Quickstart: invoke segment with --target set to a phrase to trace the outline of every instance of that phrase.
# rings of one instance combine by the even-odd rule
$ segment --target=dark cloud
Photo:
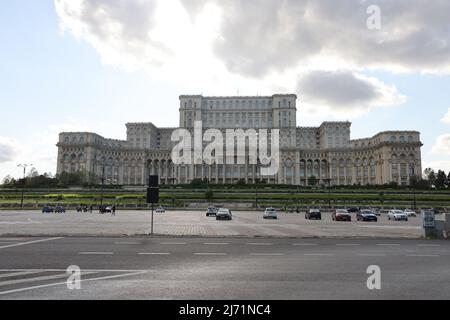
[[[228,1],[218,2],[225,12],[221,28],[221,36],[214,45],[216,55],[222,59],[231,71],[251,76],[261,76],[274,69],[282,71],[314,56],[333,56],[360,67],[401,68],[411,71],[420,71],[441,72],[443,68],[450,72],[450,1],[400,0],[393,1],[389,0],[369,1],[301,0],[259,1],[250,0],[246,1]],[[368,6],[374,4],[380,6],[382,28],[378,31],[367,29],[366,24],[368,16],[366,12]]]
[[[329,107],[335,110],[347,110],[356,108],[361,109],[367,109],[374,106],[393,105],[403,102],[403,98],[398,94],[394,87],[388,86],[378,80],[372,79],[346,71],[331,72],[327,71],[312,71],[300,77],[297,84],[297,92],[299,93],[300,99],[309,104],[322,105]]]

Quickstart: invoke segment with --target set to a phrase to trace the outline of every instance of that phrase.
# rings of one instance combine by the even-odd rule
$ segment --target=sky
[[[347,120],[352,122],[352,138],[370,137],[383,130],[416,130],[421,132],[423,168],[450,170],[450,2],[443,0],[351,0],[345,1],[323,0],[227,0],[44,0],[38,1],[17,0],[0,2],[0,180],[7,175],[20,178],[22,171],[17,164],[30,163],[41,173],[56,171],[58,133],[64,131],[92,131],[109,138],[125,139],[125,122],[151,122],[160,127],[176,127],[178,123],[178,96],[182,94],[225,95],[270,95],[278,93],[294,93],[298,95],[298,126],[319,126],[322,121]],[[367,19],[380,23],[375,29],[368,26]],[[366,10],[374,4],[380,13]]]

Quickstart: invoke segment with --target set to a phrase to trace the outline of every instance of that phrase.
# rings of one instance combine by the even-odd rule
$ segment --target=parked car
[[[77,206],[76,209],[77,212],[88,212],[88,207],[86,206]]]
[[[44,206],[42,209],[42,213],[53,213],[54,211],[53,207],[49,206]]]
[[[353,207],[351,207],[347,209],[347,212],[350,213],[356,213],[360,212],[359,208]]]
[[[213,206],[209,206],[207,209],[206,214],[206,216],[210,216],[211,215],[215,216],[218,211],[218,208],[217,208]]]
[[[311,207],[305,214],[305,219],[311,220],[309,219],[321,220],[321,212],[319,208],[317,207]]]
[[[232,214],[230,210],[226,208],[221,208],[217,211],[216,216],[216,220],[220,220],[224,219],[227,220],[232,220]]]
[[[111,213],[112,211],[112,207],[110,206],[104,206],[102,212],[103,213]]]
[[[57,213],[65,213],[66,211],[64,207],[60,206],[56,206],[54,212]]]
[[[263,219],[278,219],[278,215],[276,209],[271,207],[267,208],[266,208],[263,215]]]
[[[398,210],[394,209],[395,210],[390,210],[388,213],[388,220],[393,220],[397,221],[401,220],[408,221],[408,217],[407,214],[403,211],[402,210]]]
[[[351,214],[345,209],[336,209],[332,214],[332,220],[335,221],[351,221]]]
[[[417,215],[415,211],[411,209],[405,209],[404,212],[408,217],[416,217]]]
[[[371,207],[373,208],[369,208],[367,209],[371,211],[377,216],[381,216],[381,208],[375,207],[376,208]]]
[[[155,213],[165,213],[165,208],[161,206],[159,206],[159,207],[155,209]]]
[[[364,209],[362,210],[356,214],[356,217],[357,221],[372,221],[377,222],[378,219],[375,213],[371,210]]]

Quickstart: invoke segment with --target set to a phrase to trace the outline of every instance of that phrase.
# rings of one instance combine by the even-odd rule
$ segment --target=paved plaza
[[[354,213],[351,222],[336,222],[331,220],[331,213],[324,212],[320,221],[306,220],[303,213],[289,213],[279,212],[279,220],[263,220],[262,212],[250,211],[233,211],[233,221],[218,221],[213,217],[206,217],[204,210],[193,211],[169,211],[165,213],[154,213],[154,233],[159,235],[220,237],[227,236],[266,237],[294,237],[298,238],[327,237],[337,237],[420,238],[422,233],[420,216],[410,218],[408,222],[400,221],[389,221],[385,215],[379,217],[378,222],[357,222]],[[151,211],[118,211],[114,217],[109,214],[67,212],[62,214],[58,213],[48,213],[44,214],[39,211],[0,211],[0,236],[14,235],[21,236],[105,236],[142,235],[150,233]]]

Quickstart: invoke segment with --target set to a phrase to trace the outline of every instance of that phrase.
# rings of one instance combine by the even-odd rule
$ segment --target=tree
[[[2,181],[2,184],[5,186],[10,184],[13,179],[10,175],[7,175],[7,177],[6,175]]]
[[[27,178],[34,178],[39,176],[39,174],[36,168],[34,167],[32,167],[27,175]]]
[[[416,176],[412,176],[410,179],[410,185],[415,189],[428,189],[430,186],[428,180],[423,179],[419,176],[418,175]]]
[[[434,186],[436,183],[436,174],[434,170],[430,168],[426,168],[428,169],[425,169],[424,173],[430,185],[430,186]]]
[[[439,169],[437,175],[435,179],[435,184],[436,188],[441,189],[445,188],[446,187],[447,177],[446,173],[444,171],[440,170]]]
[[[205,199],[209,201],[212,200],[214,195],[212,190],[207,190],[209,191],[206,191],[205,195]]]
[[[84,172],[80,171],[75,173],[70,173],[64,172],[57,176],[58,183],[61,185],[70,186],[77,185],[79,186],[86,182],[86,175]]]
[[[315,186],[317,183],[318,182],[316,177],[314,176],[312,176],[308,178],[308,184],[311,186]]]

